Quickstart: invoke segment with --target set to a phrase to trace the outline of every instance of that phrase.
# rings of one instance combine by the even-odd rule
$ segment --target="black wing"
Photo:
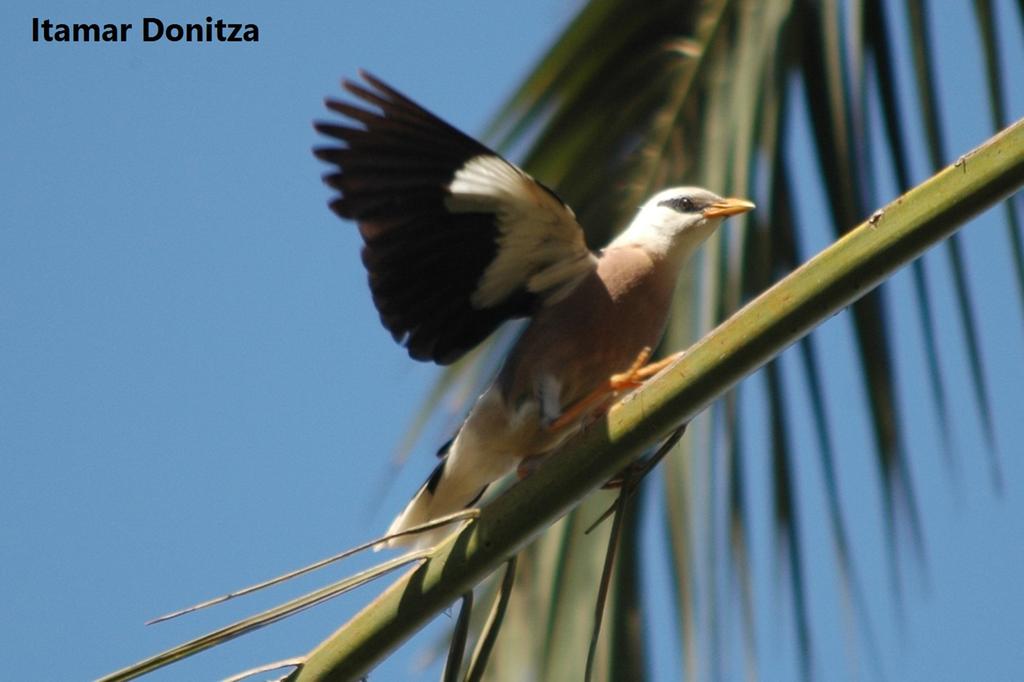
[[[506,319],[529,315],[542,302],[566,295],[596,265],[571,210],[546,188],[479,142],[457,130],[374,77],[360,73],[367,85],[343,80],[343,88],[363,102],[355,104],[329,99],[326,106],[346,119],[345,124],[317,122],[315,128],[343,145],[315,148],[315,156],[335,166],[324,181],[340,193],[329,204],[340,217],[357,221],[365,244],[362,256],[382,323],[415,359],[450,364],[483,340]]]

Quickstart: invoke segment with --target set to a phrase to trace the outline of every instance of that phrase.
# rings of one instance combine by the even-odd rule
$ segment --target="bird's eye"
[[[679,212],[688,213],[694,212],[698,209],[693,199],[687,196],[679,196],[659,202],[658,206],[665,206],[671,209]]]

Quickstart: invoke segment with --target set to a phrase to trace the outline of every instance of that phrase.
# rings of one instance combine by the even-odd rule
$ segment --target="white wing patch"
[[[481,155],[471,159],[458,171],[449,187],[451,195],[445,202],[450,212],[493,212],[496,216],[499,234],[497,255],[487,268],[471,298],[474,307],[485,308],[498,304],[515,291],[522,288],[542,296],[547,304],[559,300],[570,293],[584,276],[596,268],[597,258],[587,249],[582,232],[573,212],[519,168],[494,155]]]

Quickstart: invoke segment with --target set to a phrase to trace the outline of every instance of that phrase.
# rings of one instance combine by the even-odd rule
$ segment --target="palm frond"
[[[314,651],[289,681],[357,677],[433,616],[486,577],[532,539],[679,424],[689,420],[746,375],[761,366],[817,325],[879,284],[888,275],[952,233],[965,221],[1024,185],[1024,124],[1023,120],[886,207],[728,319],[691,348],[675,366],[628,398],[559,456],[491,502],[470,525],[438,546],[428,561],[399,580],[378,597],[373,608],[364,610]],[[796,537],[788,525],[789,543]],[[800,567],[798,555],[789,564]]]

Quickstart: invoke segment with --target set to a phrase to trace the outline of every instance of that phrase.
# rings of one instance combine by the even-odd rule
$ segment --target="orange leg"
[[[600,385],[583,398],[569,407],[555,420],[549,426],[549,430],[558,430],[576,422],[580,417],[609,400],[622,390],[640,387],[643,382],[656,374],[682,356],[682,352],[675,353],[657,362],[646,364],[652,352],[649,347],[645,347],[638,355],[631,366],[626,372],[612,375],[606,383]]]

